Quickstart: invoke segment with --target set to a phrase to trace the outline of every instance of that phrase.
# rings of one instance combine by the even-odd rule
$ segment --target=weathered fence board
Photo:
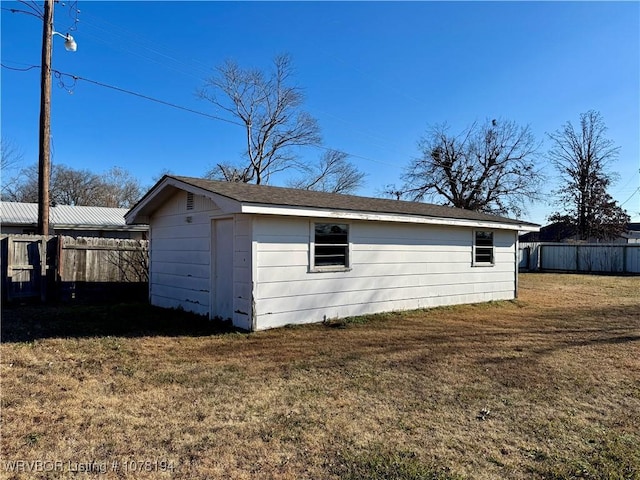
[[[2,254],[2,278],[3,298],[9,301],[16,299],[35,297],[40,297],[44,300],[49,281],[53,278],[55,269],[55,255],[51,254],[56,250],[57,241],[56,237],[28,235],[1,235],[0,239]]]
[[[148,275],[147,254],[148,242],[140,240],[93,238],[88,237],[84,238],[61,237],[61,247],[62,253],[59,263],[59,273],[62,281],[106,282],[148,282]]]
[[[640,244],[577,244],[555,243],[520,243],[520,266],[521,270],[559,271],[593,273],[632,274],[640,274]]]
[[[145,296],[148,284],[148,241],[141,240],[83,237],[76,238],[64,236],[50,237],[34,235],[1,235],[2,255],[2,273],[3,299],[8,300],[31,297],[50,298],[77,299],[80,292],[83,297],[103,297],[111,295]]]

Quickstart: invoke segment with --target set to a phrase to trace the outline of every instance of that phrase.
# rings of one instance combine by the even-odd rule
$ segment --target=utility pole
[[[53,26],[53,0],[44,0],[42,49],[41,66],[41,93],[39,127],[39,159],[38,182],[38,217],[37,234],[46,235],[50,234],[49,227],[50,199],[49,195],[50,173],[50,139],[51,117],[51,69]]]

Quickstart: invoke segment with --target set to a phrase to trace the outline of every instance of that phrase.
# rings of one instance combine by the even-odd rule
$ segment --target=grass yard
[[[140,305],[8,308],[3,310],[1,357],[2,456],[0,478],[21,478],[340,479],[640,479],[640,278],[626,277],[522,274],[518,301],[388,314],[250,334],[223,330],[184,313],[164,311]],[[42,464],[8,464],[18,460]]]

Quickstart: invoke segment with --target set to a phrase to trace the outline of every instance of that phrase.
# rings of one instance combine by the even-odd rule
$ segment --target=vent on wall
[[[187,192],[186,209],[189,210],[193,210],[194,208],[194,194],[191,192]]]

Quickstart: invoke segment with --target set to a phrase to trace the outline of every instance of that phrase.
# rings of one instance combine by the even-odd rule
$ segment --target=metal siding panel
[[[202,305],[197,303],[180,301],[173,296],[165,296],[161,294],[164,292],[157,293],[154,291],[150,296],[150,302],[152,305],[164,308],[182,308],[186,311],[205,316],[208,314],[208,305]]]
[[[333,318],[341,318],[390,311],[398,311],[422,308],[429,308],[441,306],[502,300],[509,300],[513,298],[513,292],[511,288],[510,291],[498,292],[490,294],[483,293],[460,296],[432,297],[417,299],[406,299],[383,302],[375,301],[364,304],[344,305],[339,308],[328,308],[324,306],[320,308],[303,311],[284,312],[277,314],[260,314],[257,320],[257,330],[279,327],[290,324],[314,323]]]
[[[210,213],[186,211],[186,193],[178,192],[165,203],[154,215],[152,219],[151,262],[153,269],[150,280],[152,304],[174,308],[180,307],[199,314],[208,314],[210,299]],[[202,202],[195,201],[194,205],[198,208],[202,207]],[[191,217],[191,223],[186,222],[187,215]]]
[[[212,288],[212,308],[211,315],[225,319],[232,319],[234,308],[234,258],[233,254],[234,234],[234,220],[230,218],[213,219],[212,226],[212,254]]]
[[[510,232],[495,232],[495,253],[496,265],[480,268],[471,266],[472,230],[464,228],[388,224],[377,222],[351,222],[350,239],[352,246],[352,267],[351,271],[312,273],[308,272],[308,220],[274,221],[271,226],[267,218],[260,220],[258,241],[257,286],[255,292],[258,329],[289,323],[304,323],[310,321],[321,321],[324,317],[356,315],[381,311],[514,298],[515,236]],[[380,243],[375,243],[379,233]]]
[[[140,229],[140,226],[130,226],[126,224],[124,216],[129,209],[123,208],[118,208],[82,206],[57,205],[50,207],[50,223],[57,229],[72,228],[74,231],[82,227],[87,227],[91,233],[101,228],[110,229],[118,229],[126,231]],[[27,226],[36,225],[38,214],[38,205],[34,203],[10,202],[0,202],[0,219],[3,224],[14,224]]]

